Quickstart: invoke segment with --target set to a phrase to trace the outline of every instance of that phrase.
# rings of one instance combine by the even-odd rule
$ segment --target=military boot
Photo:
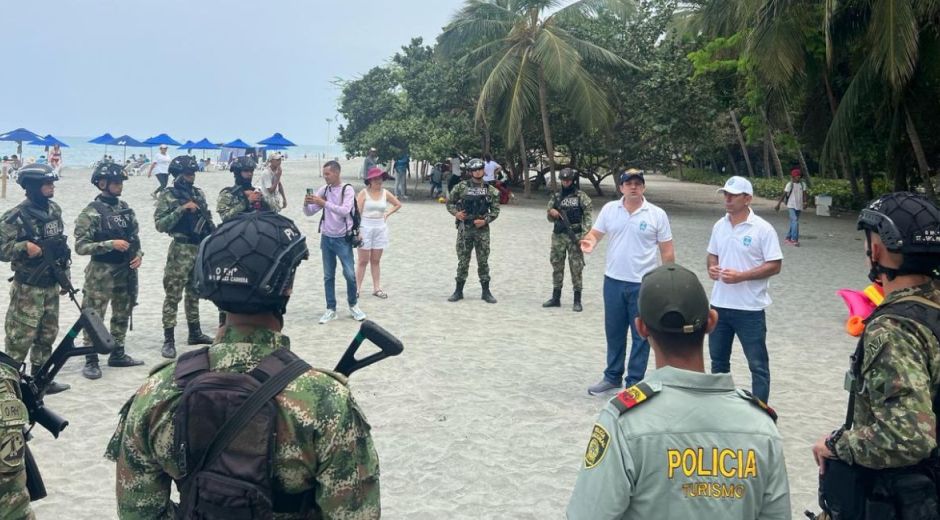
[[[582,312],[583,309],[581,301],[582,290],[574,290],[574,301],[572,309],[575,312]]]
[[[108,361],[108,366],[113,367],[130,367],[143,365],[145,363],[140,360],[136,360],[125,353],[125,349],[123,345],[120,345],[113,350],[109,356]]]
[[[552,296],[549,300],[545,301],[542,305],[543,308],[560,307],[561,303],[560,300],[561,292],[561,288],[553,288]]]
[[[188,323],[189,331],[187,342],[188,345],[201,345],[212,344],[213,340],[212,338],[202,333],[201,328],[199,323]]]
[[[482,289],[482,293],[481,297],[485,302],[493,304],[497,303],[497,301],[490,291],[489,288],[489,281],[485,282],[481,282]]]
[[[164,328],[164,341],[161,353],[163,357],[171,359],[175,358],[177,354],[175,346],[175,327]]]
[[[99,379],[102,375],[99,365],[99,360],[97,354],[85,355],[86,363],[82,370],[82,375],[86,378],[92,380]]]
[[[466,282],[458,281],[454,292],[448,299],[449,302],[455,302],[463,299],[463,289]]]
[[[54,381],[50,381],[46,388],[46,394],[49,395],[55,394],[71,389],[70,385],[58,383]],[[41,367],[40,365],[31,365],[31,374],[35,376],[39,371]]]

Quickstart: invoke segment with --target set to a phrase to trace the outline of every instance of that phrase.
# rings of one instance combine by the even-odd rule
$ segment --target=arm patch
[[[658,391],[653,389],[646,383],[641,382],[633,386],[622,391],[610,401],[617,409],[621,415],[634,407],[656,395]]]

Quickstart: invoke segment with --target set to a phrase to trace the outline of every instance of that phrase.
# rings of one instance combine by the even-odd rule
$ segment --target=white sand
[[[390,221],[392,243],[383,260],[385,301],[372,296],[368,272],[361,305],[370,318],[402,338],[405,354],[354,374],[351,387],[370,421],[381,462],[383,512],[391,519],[489,518],[562,518],[593,420],[606,399],[586,395],[585,388],[600,379],[605,359],[602,299],[603,251],[590,255],[585,272],[584,313],[571,313],[571,290],[567,276],[562,309],[541,309],[551,289],[548,253],[550,234],[542,197],[506,206],[492,228],[492,289],[500,303],[491,306],[481,302],[473,264],[464,302],[448,303],[456,264],[453,220],[442,205],[424,198],[428,185],[420,185],[422,196],[409,201]],[[803,248],[786,247],[783,272],[773,280],[768,319],[772,382],[771,403],[780,414],[779,427],[785,439],[794,516],[815,505],[816,471],[810,451],[813,440],[841,423],[846,399],[840,383],[855,341],[842,332],[846,311],[834,291],[842,287],[862,288],[866,281],[860,234],[854,231],[854,217],[820,218],[806,214],[803,219]],[[60,380],[72,384],[72,391],[49,397],[46,404],[71,422],[58,441],[37,427],[31,446],[42,469],[50,497],[33,505],[40,518],[98,519],[115,517],[114,465],[101,456],[115,426],[119,408],[161,359],[162,271],[169,237],[155,232],[152,221],[154,179],[135,177],[126,184],[126,198],[141,218],[144,256],[140,302],[127,343],[128,353],[145,360],[148,366],[130,369],[103,368],[104,378],[90,382],[80,375],[82,360],[73,360],[61,371]],[[332,368],[359,326],[344,312],[344,284],[339,276],[340,319],[322,327],[315,322],[325,307],[316,220],[301,216],[302,188],[322,185],[316,161],[289,160],[284,165],[290,204],[286,212],[308,234],[312,259],[301,266],[284,332],[293,338],[293,348],[314,365]],[[697,272],[710,289],[704,270],[706,242],[713,222],[723,214],[715,188],[650,177],[647,198],[666,209],[671,219],[679,262]],[[70,235],[74,218],[95,193],[85,170],[71,169],[57,186],[57,200],[63,207]],[[201,174],[196,183],[206,189],[213,207],[219,190],[233,179],[227,171]],[[769,201],[757,201],[756,210],[785,234],[786,213],[774,214]],[[749,387],[749,375],[740,348],[736,347],[732,365],[738,385]],[[203,330],[213,334],[217,315],[210,302],[201,303]],[[63,299],[60,334],[78,313]],[[22,191],[12,184],[0,211],[19,202]],[[86,257],[77,257],[72,271],[77,286],[81,286]],[[360,162],[347,162],[345,179],[357,179]],[[183,325],[177,328],[178,345],[185,342]],[[1,299],[0,310],[5,314],[8,299]],[[595,197],[596,212],[606,200]]]

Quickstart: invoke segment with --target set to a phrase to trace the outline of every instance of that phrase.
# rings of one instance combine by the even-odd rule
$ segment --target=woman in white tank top
[[[389,242],[388,228],[386,222],[388,217],[401,208],[401,202],[391,193],[383,188],[383,181],[391,178],[380,169],[374,167],[367,172],[366,187],[358,193],[356,203],[361,216],[360,236],[363,243],[359,249],[356,270],[357,293],[361,291],[366,265],[370,266],[373,284],[373,295],[383,299],[387,298],[387,294],[381,289],[380,276],[380,261],[383,253]]]

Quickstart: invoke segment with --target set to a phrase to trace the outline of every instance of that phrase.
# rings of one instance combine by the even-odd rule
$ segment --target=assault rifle
[[[556,193],[555,198],[555,202],[553,207],[559,214],[559,220],[565,232],[574,245],[579,245],[579,239],[574,231],[566,213],[560,209],[560,198]]]
[[[138,269],[131,269],[128,262],[125,268],[128,269],[127,287],[129,299],[128,307],[129,329],[133,332],[133,314],[134,308],[138,305],[139,289],[139,282]],[[139,239],[131,242],[132,245],[129,251],[128,259],[132,259],[136,257],[140,249]]]

